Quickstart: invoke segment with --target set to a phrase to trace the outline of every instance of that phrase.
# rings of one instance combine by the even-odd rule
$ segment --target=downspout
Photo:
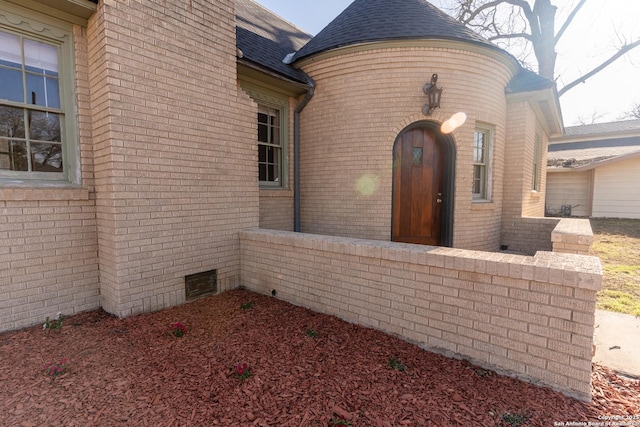
[[[300,224],[300,210],[301,206],[300,197],[300,114],[314,95],[315,83],[310,77],[309,79],[309,85],[306,95],[296,108],[294,112],[294,232],[300,232],[301,227]]]

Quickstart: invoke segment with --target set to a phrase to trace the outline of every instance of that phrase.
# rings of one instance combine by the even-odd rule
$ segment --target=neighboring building
[[[553,139],[549,146],[547,176],[547,214],[553,216],[606,217],[615,218],[640,218],[640,153],[640,119],[616,122],[568,127],[564,136]]]
[[[555,222],[544,219],[547,140],[563,132],[555,84],[521,68],[514,58],[423,0],[357,0],[314,38],[249,0],[172,1],[168,0],[0,0],[0,239],[0,331],[30,325],[63,310],[67,314],[100,307],[121,317],[183,303],[193,281],[206,289],[227,289],[241,285],[239,231],[255,227],[493,251],[502,246],[530,253],[551,247],[549,236]],[[443,90],[440,108],[425,116],[423,87],[435,73]],[[198,280],[201,273],[212,288]]]

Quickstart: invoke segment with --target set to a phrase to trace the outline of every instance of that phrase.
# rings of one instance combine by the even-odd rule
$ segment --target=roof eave
[[[576,142],[584,142],[597,140],[604,139],[614,139],[634,137],[640,137],[640,129],[636,129],[632,130],[629,130],[613,132],[603,132],[590,134],[578,135],[564,135],[554,138],[554,140],[549,142],[551,144],[560,144]]]
[[[489,44],[465,40],[455,39],[429,37],[427,38],[402,38],[379,40],[364,41],[330,48],[299,58],[294,58],[293,66],[300,69],[311,63],[342,55],[383,48],[414,47],[423,47],[464,50],[476,53],[481,53],[485,55],[490,56],[506,64],[511,69],[513,76],[518,71],[519,65],[516,59],[507,52],[500,48]]]
[[[270,88],[275,89],[284,94],[292,96],[298,96],[306,92],[311,86],[310,82],[304,83],[280,74],[259,64],[243,58],[237,58],[238,70],[238,78],[259,82],[270,87]]]
[[[629,153],[624,155],[613,157],[603,160],[590,163],[577,167],[573,168],[553,167],[547,167],[548,172],[579,172],[591,170],[600,167],[619,162],[636,158],[640,158],[640,151],[635,151],[637,152]]]
[[[97,3],[87,0],[7,0],[8,2],[52,16],[59,18],[68,22],[84,26],[87,26],[87,21],[91,15],[97,11]]]
[[[553,87],[532,91],[525,91],[505,94],[508,102],[518,102],[527,101],[530,105],[539,121],[542,123],[545,130],[551,138],[563,135],[564,131],[564,126],[559,98],[555,85]]]

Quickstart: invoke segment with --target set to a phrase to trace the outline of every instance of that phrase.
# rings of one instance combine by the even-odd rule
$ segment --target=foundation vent
[[[186,299],[188,300],[197,298],[205,295],[217,293],[217,269],[203,272],[185,276]]]

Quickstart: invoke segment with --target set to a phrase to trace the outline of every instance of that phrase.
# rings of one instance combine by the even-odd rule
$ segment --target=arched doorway
[[[441,246],[452,246],[455,162],[455,142],[451,136],[441,134],[438,123],[427,121],[411,124],[401,132],[395,141],[393,153],[392,241]]]

